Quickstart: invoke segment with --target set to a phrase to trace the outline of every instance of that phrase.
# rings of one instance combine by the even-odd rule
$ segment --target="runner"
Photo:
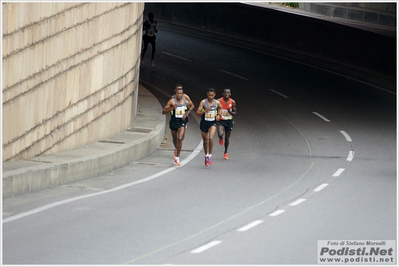
[[[141,61],[144,65],[144,56],[147,50],[148,46],[149,42],[150,43],[152,47],[151,56],[151,65],[154,66],[154,58],[156,46],[156,37],[155,33],[159,32],[158,31],[156,27],[157,23],[158,22],[154,20],[154,15],[151,11],[148,15],[148,20],[146,20],[143,24],[143,28],[144,32],[143,39],[144,44],[142,52],[142,59]]]
[[[177,90],[181,89],[184,87],[180,84],[177,84],[175,87],[175,94],[170,97],[175,99],[176,95]],[[187,102],[191,103],[194,109],[194,105],[192,101],[191,100],[191,99],[187,94],[183,93],[183,96]],[[177,150],[175,147],[173,159],[174,158],[176,157]]]
[[[191,102],[192,105],[194,106],[194,105],[191,100],[191,99],[188,95],[184,93],[183,96],[187,102]],[[176,92],[179,88],[183,88],[181,84],[177,84],[175,88],[175,94]],[[171,96],[171,98],[173,98],[177,95],[173,94],[175,95]]]
[[[223,93],[223,97],[217,100],[221,103],[222,109],[220,120],[218,123],[218,128],[219,144],[222,145],[224,144],[225,149],[224,154],[224,160],[229,158],[228,154],[229,140],[234,123],[233,116],[236,115],[236,103],[231,97],[231,89],[225,88]],[[223,135],[225,134],[224,143],[223,140]]]
[[[201,116],[200,128],[203,141],[203,145],[205,156],[205,165],[208,166],[212,164],[213,139],[217,129],[217,121],[219,121],[222,107],[218,100],[214,99],[216,95],[215,89],[209,88],[207,94],[207,98],[202,100],[200,103],[196,113],[199,116]]]
[[[180,155],[185,134],[187,128],[188,118],[188,114],[195,108],[191,101],[189,102],[182,96],[184,95],[182,86],[177,87],[175,96],[169,100],[163,109],[162,114],[171,113],[171,119],[170,117],[169,127],[171,131],[173,142],[175,148],[174,161],[177,166],[180,166]]]

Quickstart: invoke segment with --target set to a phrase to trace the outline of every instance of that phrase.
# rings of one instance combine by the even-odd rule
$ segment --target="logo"
[[[318,264],[333,265],[341,264],[354,265],[358,264],[361,265],[396,265],[396,240],[322,240],[318,240]]]

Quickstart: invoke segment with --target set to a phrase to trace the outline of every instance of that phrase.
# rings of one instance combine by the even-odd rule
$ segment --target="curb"
[[[161,144],[165,135],[165,122],[166,118],[161,114],[162,107],[155,97],[147,89],[140,85],[138,99],[138,114],[134,120],[133,125],[123,132],[106,140],[101,140],[87,145],[87,146],[53,155],[36,157],[32,159],[13,162],[3,162],[2,182],[3,188],[3,199],[29,193],[52,188],[77,181],[99,176],[130,164],[134,161],[141,159],[156,151],[157,147]]]

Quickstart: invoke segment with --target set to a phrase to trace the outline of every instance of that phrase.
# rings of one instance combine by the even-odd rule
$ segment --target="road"
[[[397,233],[396,132],[396,95],[378,87],[293,61],[252,50],[159,27],[155,67],[149,65],[150,49],[140,72],[140,82],[160,100],[159,112],[173,92],[174,86],[180,82],[197,107],[201,99],[205,98],[207,89],[213,86],[220,97],[224,88],[230,88],[237,103],[237,113],[229,150],[230,160],[223,160],[223,148],[215,141],[212,166],[205,167],[197,116],[191,116],[181,157],[182,166],[177,168],[173,166],[169,129],[166,142],[154,154],[110,174],[54,189],[50,192],[40,192],[20,197],[21,209],[43,207],[42,211],[22,218],[3,223],[3,264],[10,264],[286,264],[317,264],[318,240],[396,240]],[[90,189],[82,192],[81,184]],[[105,188],[116,188],[103,194]]]

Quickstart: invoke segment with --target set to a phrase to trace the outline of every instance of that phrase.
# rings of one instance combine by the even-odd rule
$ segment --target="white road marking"
[[[335,177],[337,177],[341,175],[345,169],[343,168],[341,168],[337,170],[333,175]]]
[[[188,61],[192,61],[186,58],[182,57],[169,53],[165,52],[161,52],[161,53],[171,56],[184,60]]]
[[[229,74],[242,79],[247,80],[249,79],[246,78],[233,73],[220,69],[219,70],[219,71]]]
[[[243,227],[242,227],[236,231],[238,231],[243,232],[248,230],[264,222],[261,220],[257,220],[253,222]]]
[[[352,140],[350,136],[344,131],[340,131],[344,136],[348,142],[351,142]]]
[[[153,180],[162,176],[163,175],[179,168],[178,166],[174,166],[157,173],[150,176],[137,181],[121,185],[113,188],[98,192],[93,193],[64,200],[48,204],[38,208],[9,217],[3,220],[3,224],[9,222],[29,216],[49,209],[55,207],[72,202],[82,199],[88,198],[117,191],[139,184]],[[201,141],[197,147],[186,159],[181,162],[182,167],[195,157],[201,151],[203,146]]]
[[[277,210],[272,213],[268,215],[273,217],[276,216],[277,216],[285,212],[285,210]]]
[[[289,98],[289,97],[279,92],[272,89],[268,89],[271,91],[285,98]]]
[[[282,59],[297,63],[302,65],[311,67],[315,69],[327,72],[332,73],[339,76],[344,77],[348,79],[356,81],[360,83],[366,84],[370,86],[384,91],[388,93],[396,95],[396,91],[394,92],[378,86],[349,76],[336,72],[322,68],[309,64],[286,57],[280,56],[279,56],[275,54],[256,49],[252,48],[245,47],[240,45],[234,44],[230,42],[226,42],[218,40],[212,39],[214,38],[201,37],[197,35],[186,33],[189,35],[197,37],[204,39],[215,41],[221,43],[227,44],[233,46],[242,48],[248,50],[253,51],[264,54],[269,55],[276,58],[282,58]]]
[[[290,206],[294,206],[298,205],[303,202],[307,200],[305,199],[299,199],[289,204]]]
[[[347,161],[352,161],[354,157],[355,153],[354,151],[349,151],[349,154],[346,160]]]
[[[314,114],[322,119],[327,122],[330,122],[330,120],[329,120],[320,114],[316,112],[313,112],[313,114]]]
[[[329,185],[328,183],[324,183],[322,184],[313,190],[315,192],[319,192]]]
[[[202,252],[207,250],[221,243],[223,241],[213,241],[209,243],[198,248],[191,251],[191,253],[202,253]]]

